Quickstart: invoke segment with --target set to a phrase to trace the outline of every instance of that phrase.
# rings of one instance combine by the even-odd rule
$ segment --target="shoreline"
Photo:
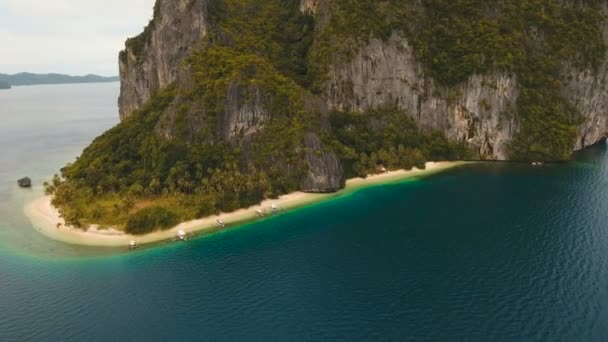
[[[323,194],[296,192],[284,195],[276,199],[268,199],[259,204],[248,208],[181,223],[171,229],[135,236],[112,228],[106,229],[98,229],[94,224],[86,230],[65,226],[64,221],[60,216],[58,210],[51,205],[51,199],[48,195],[37,199],[25,206],[24,211],[35,230],[51,239],[70,244],[93,247],[126,247],[131,240],[136,241],[139,246],[150,245],[172,240],[177,234],[179,230],[184,230],[189,236],[207,235],[220,231],[235,228],[247,223],[272,217],[270,214],[260,218],[255,211],[259,210],[268,213],[272,205],[276,204],[280,209],[281,213],[330,199],[340,197],[362,188],[394,182],[441,172],[459,166],[467,164],[466,162],[428,162],[425,170],[413,169],[409,171],[403,170],[393,171],[364,178],[355,178],[347,180],[345,188],[335,193]],[[224,228],[217,227],[217,220],[222,220],[228,225]],[[57,224],[61,224],[61,228],[57,228]]]

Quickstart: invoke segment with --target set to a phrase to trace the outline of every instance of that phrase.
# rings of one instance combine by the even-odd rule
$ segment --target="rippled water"
[[[508,164],[488,164],[469,166],[418,181],[372,188],[269,220],[193,241],[133,253],[108,256],[108,252],[87,250],[49,241],[35,233],[19,210],[23,203],[39,194],[40,188],[27,193],[15,188],[14,179],[27,173],[36,179],[49,175],[75,155],[94,136],[116,122],[115,100],[117,84],[79,87],[21,88],[24,104],[38,103],[29,112],[20,105],[4,106],[15,99],[0,91],[0,115],[10,123],[0,128],[0,274],[0,341],[23,340],[388,340],[527,340],[608,341],[608,152],[604,144],[579,154],[572,163],[537,168]],[[62,101],[57,93],[66,94]]]
[[[59,256],[77,256],[82,254],[103,253],[84,251],[78,248],[68,248],[64,245],[53,243],[34,231],[23,214],[23,205],[42,194],[42,182],[48,179],[67,163],[73,161],[94,138],[118,122],[117,100],[119,89],[119,83],[106,83],[104,84],[83,84],[19,87],[0,91],[0,250],[8,249],[12,252],[41,255],[52,258]],[[28,175],[33,181],[34,188],[30,190],[16,188],[16,180]]]

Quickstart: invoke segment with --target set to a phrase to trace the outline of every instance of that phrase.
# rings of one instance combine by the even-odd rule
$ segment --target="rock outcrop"
[[[201,40],[208,31],[207,0],[157,0],[154,18],[149,25],[141,35],[127,41],[126,49],[120,53],[119,63],[121,90],[119,100],[120,118],[125,119],[134,111],[140,108],[150,97],[153,93],[168,86],[176,80],[183,60]]]
[[[332,65],[325,96],[332,109],[362,111],[387,107],[396,107],[410,114],[422,128],[436,129],[444,133],[451,140],[466,141],[474,152],[482,159],[507,160],[508,154],[508,144],[519,131],[520,125],[517,116],[518,84],[515,75],[494,72],[489,74],[471,76],[467,81],[450,88],[441,86],[426,74],[422,65],[416,60],[411,45],[403,35],[394,32],[388,40],[371,39],[367,45],[354,52],[353,57]],[[608,137],[608,99],[606,95],[608,80],[608,55],[601,66],[594,70],[565,66],[563,71],[562,96],[576,107],[583,119],[578,129],[578,134],[574,150],[579,150],[597,143]],[[302,8],[313,12],[326,4],[328,0],[303,0]],[[608,21],[604,21],[602,28],[604,40],[608,43]],[[602,4],[602,12],[608,15],[608,5]],[[566,5],[570,7],[572,2],[565,1]]]
[[[579,150],[594,144],[606,138],[608,131],[608,99],[606,86],[608,82],[608,61],[606,61],[597,72],[589,70],[572,70],[570,74],[569,81],[564,84],[562,91],[562,95],[572,103],[579,111],[583,115],[584,119],[578,130],[578,136],[574,150]]]
[[[601,66],[596,70],[581,70],[575,67],[569,66],[565,68],[567,76],[566,81],[562,87],[562,96],[570,101],[577,108],[584,118],[584,122],[579,126],[578,133],[578,138],[575,147],[577,151],[605,139],[608,134],[608,66],[608,55]],[[602,30],[604,40],[608,42],[608,21],[605,21]],[[608,4],[603,4],[603,14],[608,16]]]
[[[468,81],[453,88],[438,86],[434,80],[426,76],[422,65],[416,61],[412,50],[407,40],[395,33],[387,42],[373,38],[368,45],[360,49],[349,62],[333,66],[330,72],[326,95],[329,106],[334,109],[352,111],[365,111],[378,108],[395,107],[409,113],[417,121],[421,128],[434,129],[444,132],[449,139],[457,141],[467,141],[473,150],[480,156],[492,159],[507,159],[507,143],[517,130],[517,122],[510,112],[515,106],[518,96],[516,78],[510,75],[497,73],[486,75],[477,75],[470,77]]]
[[[220,119],[220,135],[230,138],[237,136],[247,136],[255,133],[263,127],[264,122],[270,118],[270,114],[265,107],[262,89],[256,86],[245,87],[239,86],[236,82],[232,82],[228,88],[225,113]]]
[[[344,174],[340,161],[333,152],[324,151],[320,138],[315,133],[306,133],[304,140],[304,144],[306,148],[306,157],[309,167],[308,173],[301,185],[302,191],[316,193],[334,192],[344,187],[345,183]]]
[[[24,188],[28,188],[32,186],[32,182],[30,178],[26,177],[25,178],[19,179],[17,182],[20,187]]]
[[[372,39],[364,46],[353,52],[348,59],[335,62],[331,66],[324,93],[317,99],[323,100],[329,109],[353,111],[363,111],[387,107],[400,109],[409,114],[422,129],[440,130],[449,140],[466,142],[479,158],[499,160],[509,159],[509,144],[520,130],[520,122],[517,116],[517,102],[519,95],[518,81],[515,75],[502,72],[493,72],[469,77],[466,81],[452,87],[442,86],[426,74],[423,65],[416,59],[412,46],[402,33],[394,32],[388,40]],[[140,44],[128,44],[120,59],[121,93],[119,101],[121,118],[124,119],[146,102],[153,93],[178,80],[182,61],[211,29],[206,0],[158,0],[155,17],[144,34],[138,37]],[[578,135],[574,149],[580,149],[598,142],[606,137],[608,130],[608,97],[605,92],[608,81],[608,58],[598,70],[581,70],[567,66],[561,93],[580,111],[584,119],[578,130]],[[262,92],[255,87],[244,89],[234,84],[229,88],[224,116],[218,119],[221,134],[227,138],[237,135],[251,135],[263,128],[263,123],[273,115],[264,106]],[[334,163],[335,155],[323,151],[320,156],[307,154],[312,173],[304,186],[314,191],[334,188],[338,181],[339,170]],[[300,10],[327,21],[329,0],[300,0]],[[206,108],[190,106],[193,131],[201,127],[200,115]],[[162,136],[173,137],[172,129],[159,129]],[[306,145],[317,146],[315,138],[308,136]],[[608,42],[608,23],[603,26],[605,38]]]
[[[575,149],[579,150],[594,144],[603,139],[608,135],[608,98],[607,94],[608,78],[608,55],[601,66],[596,70],[582,70],[572,67],[569,68],[567,81],[562,88],[562,94],[566,99],[570,100],[583,115],[585,121],[580,125]],[[604,41],[608,42],[608,21],[605,21],[602,30]],[[608,15],[608,4],[604,3],[602,12],[604,16]]]

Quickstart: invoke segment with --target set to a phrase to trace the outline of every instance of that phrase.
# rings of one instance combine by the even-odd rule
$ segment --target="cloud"
[[[0,4],[5,10],[17,15],[32,16],[32,17],[47,16],[60,16],[69,15],[70,11],[73,10],[72,5],[69,0],[50,0],[46,1],[30,0],[1,0]]]
[[[0,73],[14,73],[23,71],[38,72],[56,72],[74,74],[96,73],[106,75],[116,75],[118,71],[117,52],[123,48],[125,39],[139,34],[151,17],[154,0],[45,0],[0,0],[0,46],[4,46],[0,58]]]

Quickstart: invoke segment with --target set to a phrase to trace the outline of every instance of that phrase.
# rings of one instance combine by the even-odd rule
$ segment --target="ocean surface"
[[[357,191],[345,197],[308,207],[267,220],[180,244],[171,244],[127,254],[121,250],[88,249],[50,241],[35,231],[23,214],[23,206],[42,192],[40,184],[77,155],[97,135],[117,123],[116,101],[119,84],[106,84],[18,87],[0,93],[0,341],[170,341],[197,340],[292,341],[407,341],[608,341],[608,151],[605,144],[579,153],[573,162],[539,168],[514,164],[481,164],[462,167],[436,176]],[[37,184],[33,190],[18,189],[15,180],[27,174]]]

